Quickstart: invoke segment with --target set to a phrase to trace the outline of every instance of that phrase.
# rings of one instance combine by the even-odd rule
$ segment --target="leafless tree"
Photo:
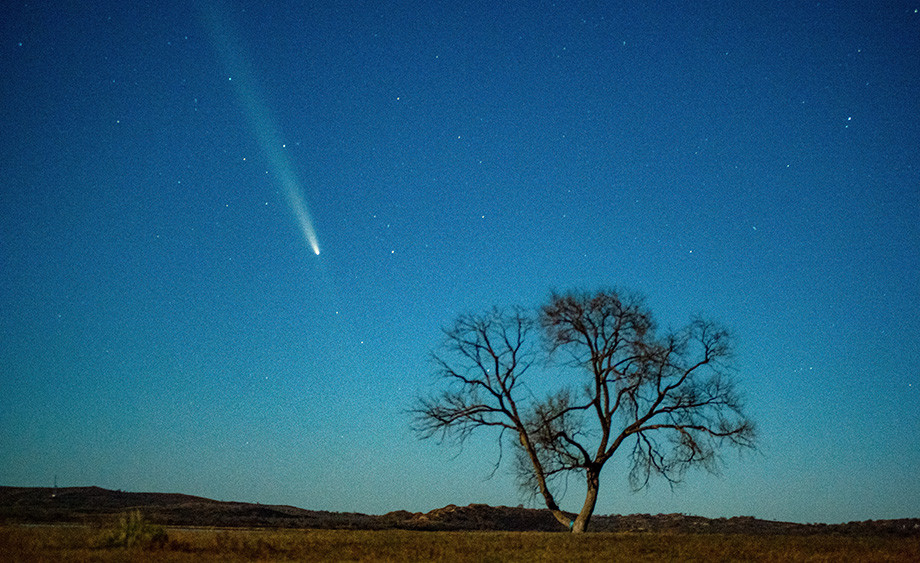
[[[745,416],[732,376],[730,335],[715,323],[697,318],[684,329],[657,336],[652,316],[640,298],[610,290],[601,292],[553,294],[548,304],[532,315],[520,307],[506,312],[495,309],[483,315],[461,316],[445,334],[445,345],[435,357],[441,375],[449,381],[448,389],[430,398],[420,398],[413,412],[416,431],[424,438],[436,437],[461,443],[476,429],[488,426],[498,430],[500,445],[506,433],[514,436],[519,483],[525,491],[541,497],[556,519],[574,532],[585,532],[597,503],[601,469],[620,450],[628,451],[631,467],[628,479],[634,490],[643,489],[656,474],[673,484],[680,482],[688,468],[698,466],[716,472],[721,446],[754,447],[754,424]],[[559,509],[554,494],[556,479],[573,474],[584,476],[587,495],[579,512],[574,516]],[[573,371],[573,384],[550,392],[540,399],[532,390],[549,368]]]

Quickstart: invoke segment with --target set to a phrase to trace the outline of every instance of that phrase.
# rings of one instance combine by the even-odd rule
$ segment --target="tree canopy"
[[[601,469],[617,452],[624,451],[630,460],[629,484],[636,490],[644,488],[655,474],[674,484],[682,481],[688,468],[699,466],[714,473],[719,467],[719,450],[724,446],[754,448],[755,426],[746,416],[735,383],[731,338],[727,330],[713,321],[695,318],[684,328],[658,334],[652,315],[639,296],[607,289],[596,293],[574,292],[551,295],[549,302],[534,312],[520,307],[461,316],[444,333],[444,342],[434,355],[439,375],[447,381],[446,389],[432,397],[421,397],[413,411],[416,430],[423,439],[433,437],[462,443],[475,430],[488,427],[497,431],[500,444],[508,435],[515,454],[518,482],[524,492],[540,496],[558,521],[576,532],[585,531],[596,506]],[[558,507],[554,485],[559,477],[580,473],[587,485],[585,501],[574,519]],[[556,370],[565,370],[567,383],[538,397],[534,391],[539,379]]]

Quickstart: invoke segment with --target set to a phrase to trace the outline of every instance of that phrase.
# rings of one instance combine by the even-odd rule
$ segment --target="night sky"
[[[370,513],[429,510],[449,504],[519,505],[510,459],[489,479],[498,451],[494,434],[483,433],[460,449],[418,440],[410,428],[412,399],[439,389],[429,354],[443,340],[440,330],[461,314],[509,305],[539,306],[553,290],[619,288],[641,292],[663,328],[683,326],[697,312],[729,325],[737,339],[736,375],[762,439],[756,453],[727,452],[722,476],[694,473],[675,491],[660,482],[638,495],[629,492],[622,457],[604,470],[597,513],[673,513],[829,522],[920,516],[920,69],[920,2],[659,2],[232,2],[197,5],[167,2],[13,2],[0,16],[0,485],[96,486],[133,491],[179,492],[221,499]],[[562,508],[580,507],[580,484],[573,478]]]

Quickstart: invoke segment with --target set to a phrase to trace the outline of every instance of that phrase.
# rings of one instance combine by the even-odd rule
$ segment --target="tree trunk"
[[[587,489],[586,498],[582,508],[572,525],[571,529],[572,533],[584,533],[587,529],[595,508],[597,500],[599,488],[599,471],[593,468],[589,468],[586,475]]]
[[[534,470],[540,494],[543,496],[546,506],[557,521],[564,526],[572,528],[574,523],[559,507],[556,503],[552,494],[547,486],[546,479],[543,468],[535,449],[525,429],[521,426],[519,432],[520,443],[528,455]]]

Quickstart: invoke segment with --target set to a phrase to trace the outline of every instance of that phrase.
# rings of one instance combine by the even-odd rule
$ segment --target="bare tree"
[[[601,469],[621,449],[628,451],[631,464],[629,482],[635,491],[647,486],[652,475],[659,475],[673,485],[681,481],[687,469],[698,465],[714,473],[718,468],[720,446],[754,447],[754,425],[745,415],[731,376],[732,351],[729,333],[713,322],[697,319],[681,330],[657,336],[652,316],[640,298],[611,291],[553,294],[549,303],[533,316],[520,307],[505,313],[497,309],[480,316],[463,316],[447,331],[443,351],[435,356],[440,374],[450,382],[448,389],[431,398],[420,398],[414,411],[416,431],[424,438],[436,437],[461,443],[477,428],[492,427],[499,431],[499,444],[509,432],[517,455],[518,482],[525,491],[541,497],[558,522],[576,532],[586,531],[597,502]],[[559,509],[553,491],[558,477],[580,473],[586,481],[586,499],[575,517]],[[574,382],[539,399],[524,382],[527,374],[533,381],[544,369],[571,369]],[[541,332],[544,346],[539,346],[534,333]]]

